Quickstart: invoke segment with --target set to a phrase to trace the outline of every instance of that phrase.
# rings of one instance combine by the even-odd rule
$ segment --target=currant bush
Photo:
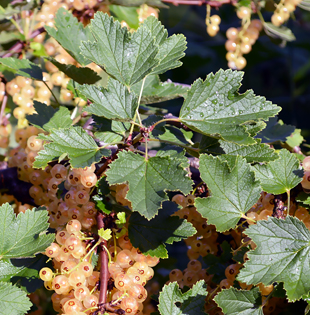
[[[153,2],[159,7],[151,7],[143,0],[138,7],[126,7],[95,0],[47,0],[41,3],[15,2],[2,7],[6,21],[19,32],[18,41],[1,57],[0,112],[0,148],[7,149],[1,164],[0,224],[2,229],[0,256],[2,275],[0,279],[0,302],[17,314],[48,314],[48,301],[58,315],[106,314],[147,315],[157,312],[161,314],[196,314],[204,312],[211,315],[247,313],[264,314],[287,314],[287,309],[302,306],[308,311],[309,292],[310,188],[310,157],[301,149],[302,137],[289,126],[279,123],[271,125],[270,120],[280,112],[280,107],[249,91],[239,93],[243,73],[230,69],[243,69],[246,65],[245,55],[249,53],[263,30],[284,30],[282,24],[290,18],[300,1],[281,1],[275,5],[271,18],[272,26],[261,16],[265,3],[234,3],[241,24],[227,28],[225,45],[229,69],[209,74],[205,80],[198,79],[190,87],[160,80],[159,75],[180,66],[186,47],[185,37],[181,34],[170,35],[157,18],[164,1]],[[206,6],[206,30],[212,38],[220,32],[221,12],[212,15],[210,10],[223,4],[211,1]],[[175,116],[153,105],[179,97],[185,98],[179,114]],[[171,250],[165,246],[177,243],[183,259],[176,264],[168,259]],[[272,141],[267,141],[269,132],[274,133]],[[37,305],[37,310],[30,311],[31,304]]]

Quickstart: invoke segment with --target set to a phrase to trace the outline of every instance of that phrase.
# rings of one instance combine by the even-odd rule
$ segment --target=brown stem
[[[211,0],[196,0],[198,1],[192,0],[162,0],[162,2],[170,3],[176,6],[181,5],[196,5],[200,6],[203,5],[207,5],[207,4],[213,7],[219,7],[224,4],[230,3],[232,1],[230,0],[223,0],[219,1]]]
[[[26,42],[20,41],[16,43],[8,50],[8,51],[1,56],[3,58],[11,57],[12,55],[16,53],[20,53],[24,47]],[[33,38],[42,33],[46,31],[45,30],[44,27],[42,27],[38,29],[32,32],[32,33],[30,36],[30,38]]]
[[[100,253],[100,257],[99,258],[101,263],[100,274],[100,285],[99,289],[100,291],[99,296],[99,300],[98,305],[104,305],[106,302],[107,292],[107,288],[109,276],[108,265],[108,256],[106,251],[103,246],[99,246]],[[97,224],[98,230],[99,230],[104,227],[104,223],[103,218],[104,220],[104,216],[102,213],[98,213],[97,218]],[[107,241],[103,241],[103,245],[107,247]]]
[[[10,5],[12,5],[23,2],[23,0],[15,0],[11,1]]]
[[[85,123],[83,126],[83,129],[91,129],[89,128],[90,126],[94,121],[92,117],[90,117]]]
[[[22,41],[18,41],[20,42],[15,43],[6,53],[1,56],[3,58],[11,57],[13,54],[21,52],[24,46],[24,43]]]
[[[110,163],[117,157],[117,153],[120,151],[118,149],[116,152],[111,155],[112,156],[108,158],[105,162],[96,172],[97,177],[99,178],[102,173],[104,173],[104,172],[107,168]]]

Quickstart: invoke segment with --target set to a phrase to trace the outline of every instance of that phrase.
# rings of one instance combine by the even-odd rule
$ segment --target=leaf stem
[[[128,296],[128,293],[125,293],[117,299],[111,302],[111,306],[112,305],[116,304],[126,296]]]
[[[163,122],[170,121],[180,122],[180,119],[178,118],[165,118],[167,119],[163,119],[156,122],[152,125],[154,129],[158,124],[159,124]]]
[[[139,108],[142,96],[144,86],[146,78],[145,76],[144,79],[143,78],[142,83],[138,99],[138,104],[136,109],[135,114],[133,118],[133,122],[135,122],[137,117],[138,117],[139,123],[141,128],[142,127],[142,123],[139,112]],[[136,124],[132,123],[129,134],[129,138],[130,138],[133,132],[134,125]]]
[[[287,204],[287,215],[289,215],[290,209],[290,190],[288,190],[287,193],[287,199],[288,197]]]
[[[109,260],[108,265],[110,265],[112,261],[112,259],[111,255],[106,246],[102,245],[106,252],[107,252]]]
[[[275,286],[273,289],[266,298],[262,304],[262,306],[266,305],[266,304],[268,301],[272,296],[275,289]]]
[[[71,115],[71,119],[74,120],[75,117],[78,110],[78,106],[76,106],[73,111]]]
[[[210,295],[207,297],[206,301],[208,301],[213,297],[211,296],[215,296],[214,295],[218,290],[219,288],[220,290],[220,285],[218,285],[211,293],[210,291]]]
[[[24,33],[22,29],[18,24],[13,17],[9,20],[12,22],[12,23],[17,29],[21,34],[25,34]]]
[[[257,10],[257,15],[258,13],[259,18],[263,24],[264,22],[265,24],[265,21],[262,14],[261,14],[260,10]]]
[[[148,160],[148,140],[146,136],[145,139],[145,159]]]
[[[256,223],[256,220],[246,216],[247,215],[242,214],[241,218],[246,219],[244,220],[250,221]]]
[[[57,99],[55,95],[52,90],[45,81],[42,81],[49,90],[53,96],[57,104],[60,106],[60,104]]]
[[[232,250],[233,257],[237,251],[238,252],[241,248],[242,248],[248,245],[252,240],[249,240],[249,241],[242,243],[242,245],[237,248],[238,249]]]
[[[113,232],[112,234],[113,238],[114,252],[114,262],[116,262],[117,250],[117,246],[115,233]]]

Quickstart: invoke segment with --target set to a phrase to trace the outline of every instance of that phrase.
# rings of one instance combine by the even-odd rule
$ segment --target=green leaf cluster
[[[48,211],[44,208],[35,208],[32,210],[28,210],[24,213],[20,213],[16,216],[11,205],[5,203],[0,208],[0,230],[1,228],[0,245],[0,314],[6,314],[9,309],[11,314],[18,315],[26,313],[30,308],[32,304],[26,294],[33,292],[42,285],[41,280],[38,279],[39,270],[45,265],[46,260],[43,255],[37,255],[44,250],[51,244],[54,239],[54,234],[45,234],[48,227]]]
[[[164,26],[152,15],[139,25],[135,6],[145,3],[161,6],[161,1],[131,1],[131,8],[120,7],[125,1],[114,0],[110,8],[116,19],[99,11],[85,28],[68,10],[59,9],[55,18],[55,28],[46,27],[47,32],[77,61],[78,65],[64,65],[53,59],[47,59],[71,79],[68,88],[77,96],[87,101],[87,106],[77,114],[77,107],[72,111],[70,105],[53,107],[34,101],[35,114],[27,116],[29,123],[43,130],[39,137],[44,143],[33,164],[34,168],[45,168],[50,162],[64,160],[75,169],[97,164],[99,182],[92,192],[97,207],[107,214],[113,211],[130,214],[128,233],[133,246],[140,249],[144,254],[164,258],[168,257],[167,245],[193,236],[197,231],[192,223],[173,215],[180,208],[170,201],[174,194],[196,194],[200,185],[206,189],[206,194],[195,199],[196,210],[221,233],[240,226],[240,220],[248,219],[246,213],[258,202],[262,191],[274,194],[288,194],[301,182],[303,175],[298,159],[286,149],[301,145],[303,139],[298,130],[276,119],[281,108],[250,90],[240,93],[243,72],[223,69],[208,75],[205,80],[198,79],[190,86],[160,81],[159,75],[182,65],[181,58],[185,55],[186,39],[182,34],[169,36]],[[296,301],[309,293],[309,243],[310,233],[301,221],[289,216],[284,220],[271,218],[246,228],[245,232],[258,247],[248,253],[248,259],[237,280],[250,284],[283,282],[289,301]],[[16,277],[37,277],[37,254],[44,250],[53,239],[53,235],[45,233],[48,226],[46,210],[38,209],[15,216],[10,205],[0,206],[1,216],[0,229],[4,232],[0,241],[0,302],[6,291],[15,297],[22,293],[21,289],[5,282]],[[165,285],[159,296],[159,313],[164,314],[202,315],[207,292],[205,282],[199,281],[188,292],[182,292],[175,282]],[[232,289],[220,291],[215,300],[225,314],[251,314],[262,315],[261,297],[257,288],[247,291]],[[207,255],[203,261],[215,275],[214,281],[223,280],[225,268],[233,261],[242,259],[232,254],[230,245],[225,240],[219,247],[220,256]],[[36,64],[25,59],[3,58],[0,62],[4,67],[15,74],[42,81],[42,69]],[[129,207],[120,206],[110,190],[110,185],[128,184],[128,190],[124,198],[131,202]],[[161,103],[180,97],[184,100],[178,116],[166,115]],[[290,41],[293,35],[287,30],[274,28],[266,23],[265,31]],[[3,305],[19,313],[28,311],[27,299],[20,298],[20,306]],[[104,71],[99,75],[87,67],[92,61]],[[118,22],[131,16],[131,32]],[[306,205],[309,199],[302,195],[296,199]],[[23,265],[16,264],[16,258],[23,258]],[[27,285],[21,284],[23,290],[28,290]]]
[[[162,291],[159,296],[159,303],[158,308],[161,315],[169,314],[190,315],[201,315],[205,314],[203,310],[204,301],[207,294],[206,286],[205,281],[201,280],[194,285],[191,289],[184,293],[182,293],[178,286],[177,282],[173,282],[168,285],[165,285]],[[176,303],[182,303],[182,306],[177,306]]]

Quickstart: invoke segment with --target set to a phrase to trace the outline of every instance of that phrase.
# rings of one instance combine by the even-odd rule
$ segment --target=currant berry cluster
[[[55,292],[52,297],[53,306],[56,311],[65,314],[81,314],[78,312],[83,312],[89,314],[98,309],[98,302],[99,292],[98,288],[99,272],[94,269],[91,263],[92,259],[92,255],[96,250],[97,243],[90,248],[87,244],[88,238],[82,230],[82,225],[80,221],[76,220],[72,220],[67,223],[66,228],[58,231],[56,235],[56,242],[51,244],[45,251],[45,255],[52,259],[55,272],[46,267],[40,270],[40,277],[44,282],[44,286],[49,290],[54,290]],[[107,249],[111,258],[108,269],[113,285],[108,294],[110,305],[118,309],[122,309],[125,314],[142,314],[143,304],[147,297],[147,292],[144,287],[148,280],[152,279],[154,274],[152,267],[156,266],[159,261],[157,257],[145,256],[137,249],[132,246],[127,234],[120,237],[115,245],[110,244]]]
[[[271,22],[276,26],[280,26],[289,19],[291,13],[292,13],[296,10],[296,6],[303,0],[281,0],[279,4],[275,4],[276,8],[271,18]]]
[[[142,314],[143,310],[143,303],[147,297],[147,291],[144,287],[148,281],[152,279],[154,275],[153,267],[157,265],[159,261],[158,257],[145,256],[136,248],[134,248],[131,244],[127,234],[118,239],[118,246],[109,248],[109,251],[114,254],[114,261],[109,266],[109,271],[110,275],[114,280],[114,284],[115,288],[111,291],[112,301],[116,301],[121,300],[120,307],[124,310],[126,315],[133,314]]]
[[[225,47],[227,51],[226,58],[228,62],[228,66],[233,69],[242,70],[246,65],[246,60],[242,55],[247,54],[252,50],[252,47],[255,43],[259,36],[259,34],[263,27],[261,21],[256,19],[251,21],[247,20],[244,22],[242,27],[238,29],[233,27],[228,29],[226,33],[227,39],[228,39],[225,44]],[[247,14],[244,18],[248,18]]]
[[[198,259],[201,255],[203,257],[210,253],[214,255],[217,251],[217,247],[216,240],[218,237],[218,233],[217,233],[214,225],[208,225],[206,219],[201,216],[194,206],[195,198],[193,195],[184,196],[180,194],[173,196],[172,200],[184,208],[177,211],[174,215],[184,219],[193,224],[197,231],[197,233],[191,237],[187,238],[185,242],[188,247],[187,256],[192,260]]]
[[[56,235],[56,243],[52,243],[45,251],[46,256],[52,259],[55,272],[47,267],[40,269],[40,278],[44,281],[44,285],[47,290],[54,290],[55,292],[52,296],[53,307],[58,312],[65,314],[85,314],[84,310],[92,310],[97,309],[98,299],[99,293],[96,285],[99,279],[99,271],[94,271],[91,262],[92,253],[95,247],[91,248],[86,254],[87,246],[85,241],[86,237],[81,231],[82,225],[80,221],[76,220],[72,220],[67,223],[66,228],[58,231]]]

